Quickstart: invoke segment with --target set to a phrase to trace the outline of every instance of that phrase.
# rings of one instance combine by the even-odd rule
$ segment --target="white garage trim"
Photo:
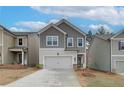
[[[60,51],[58,50],[62,51],[60,50],[64,51],[66,49],[62,48],[40,48],[40,50],[51,51],[56,50]]]
[[[46,55],[44,56],[43,57],[43,67],[44,69],[45,61],[45,57],[56,57],[58,56],[56,55]],[[59,55],[58,57],[72,57],[72,67],[73,69],[73,64],[74,56],[70,55]],[[77,61],[77,60],[76,59],[76,61]]]

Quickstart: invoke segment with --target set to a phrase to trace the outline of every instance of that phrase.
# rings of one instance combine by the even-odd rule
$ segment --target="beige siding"
[[[59,31],[56,30],[58,29],[56,29],[52,27],[50,28],[41,34],[40,35],[40,48],[64,48],[64,34]],[[53,46],[55,47],[51,46],[46,46],[46,36],[58,36],[59,38],[58,39],[59,43],[58,46]]]
[[[4,33],[3,38],[4,36],[3,41],[3,60],[4,64],[11,63],[13,62],[13,56],[14,58],[12,51],[11,53],[8,49],[9,47],[13,47],[15,42],[14,43],[14,38],[10,35],[5,32]]]
[[[2,31],[0,29],[0,45],[2,45]]]
[[[22,46],[27,47],[27,42],[28,44],[27,37],[28,36],[17,36],[17,37],[16,41],[15,46],[19,46],[18,43],[19,45],[18,39],[21,38],[22,38],[22,43],[23,41],[22,45],[23,44]]]
[[[30,65],[34,65],[39,63],[39,39],[37,35],[38,34],[31,34],[29,35],[28,36],[28,64]]]
[[[110,46],[110,41],[101,39],[95,37],[94,41],[93,41],[92,45],[89,50],[88,57],[88,65],[90,68],[94,68],[100,70],[106,71],[110,71],[110,65],[111,59],[110,61],[111,57],[111,53],[110,49],[111,51]]]
[[[74,43],[74,47],[70,48],[73,50],[74,49],[78,49],[79,51],[77,52],[82,52],[80,53],[85,52],[85,46],[84,47],[77,47],[77,39],[78,37],[83,38],[84,38],[84,41],[85,39],[85,37],[86,36],[84,36],[80,33],[68,25],[64,23],[63,23],[59,25],[58,26],[58,27],[65,31],[68,35],[68,37],[73,37]],[[84,46],[85,45],[85,41],[84,42]]]
[[[0,46],[0,65],[2,62],[2,46]]]

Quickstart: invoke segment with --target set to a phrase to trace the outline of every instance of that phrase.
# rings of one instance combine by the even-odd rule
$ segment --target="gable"
[[[83,37],[81,36],[86,36],[80,33],[80,32],[73,28],[69,25],[64,22],[58,25],[58,27],[64,31],[69,35],[71,34],[79,36]]]
[[[70,28],[74,30],[72,31],[75,31],[85,36],[86,36],[86,32],[85,34],[82,30],[81,32],[81,29],[80,29],[68,21],[64,19],[61,20],[55,24],[60,28],[65,30],[67,29],[64,29],[64,27],[61,28],[61,25],[64,24],[65,24],[65,26]]]
[[[124,30],[123,32],[114,37],[115,38],[124,38]]]
[[[57,27],[57,26],[52,23],[48,25],[39,31],[38,34],[41,34],[51,28],[57,29],[55,30],[61,33],[66,34],[66,32],[65,32],[61,29]]]

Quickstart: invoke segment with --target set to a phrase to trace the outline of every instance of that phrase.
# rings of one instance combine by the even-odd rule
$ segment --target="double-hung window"
[[[23,41],[22,38],[18,38],[18,45],[21,46],[23,45]]]
[[[46,36],[46,46],[58,46],[58,36]]]
[[[72,37],[68,37],[67,40],[67,47],[73,47],[73,38]]]
[[[82,38],[77,38],[77,47],[83,47],[84,45],[84,39]]]
[[[120,41],[119,42],[119,50],[124,50],[124,40]]]

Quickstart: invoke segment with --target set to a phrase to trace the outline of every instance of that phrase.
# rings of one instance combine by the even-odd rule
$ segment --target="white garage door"
[[[47,69],[72,69],[72,57],[70,56],[66,57],[68,56],[45,56],[44,61],[44,65],[46,66],[43,66]]]
[[[116,71],[119,73],[124,73],[124,61],[116,61]]]

